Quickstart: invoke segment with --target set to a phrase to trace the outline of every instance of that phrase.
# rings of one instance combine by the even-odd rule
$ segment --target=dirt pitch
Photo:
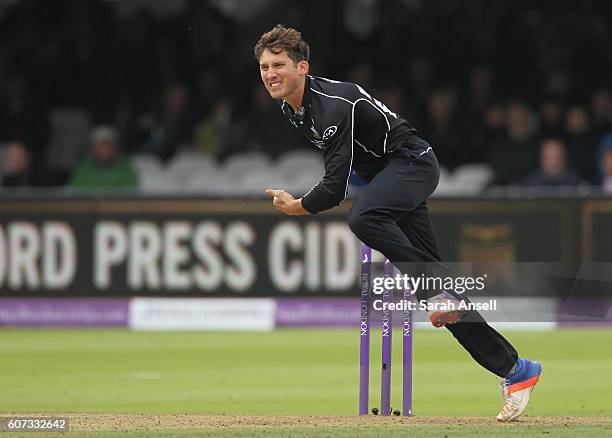
[[[237,416],[173,415],[113,414],[62,413],[46,414],[20,414],[10,414],[10,415],[29,416],[56,416],[69,417],[71,431],[124,430],[193,429],[267,427],[351,427],[379,425],[438,425],[443,424],[455,426],[483,426],[497,424],[494,418],[488,417],[393,417],[370,416],[365,417],[321,416]],[[517,424],[539,426],[559,426],[602,425],[612,427],[612,417],[541,417],[526,416],[517,421],[506,425],[510,427]]]

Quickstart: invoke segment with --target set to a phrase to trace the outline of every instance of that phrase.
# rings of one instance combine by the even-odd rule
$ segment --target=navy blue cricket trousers
[[[401,269],[401,263],[408,262],[412,265],[422,263],[431,274],[431,267],[443,273],[446,269],[440,259],[437,240],[428,212],[427,199],[434,191],[438,184],[440,172],[438,162],[432,149],[419,155],[415,150],[426,151],[429,145],[423,140],[418,139],[418,147],[403,145],[387,155],[387,160],[382,169],[370,177],[366,176],[369,181],[353,204],[348,216],[348,225],[361,241],[381,253]],[[460,343],[481,366],[501,377],[505,377],[513,367],[518,357],[516,350],[505,338],[490,326],[478,312],[470,310],[458,323],[445,326]],[[428,298],[422,297],[417,294],[418,299]]]

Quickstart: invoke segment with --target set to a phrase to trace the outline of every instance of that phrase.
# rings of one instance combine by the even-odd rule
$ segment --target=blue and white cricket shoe
[[[526,409],[532,392],[540,377],[542,370],[542,366],[540,362],[519,358],[517,361],[515,370],[506,377],[501,379],[500,384],[501,393],[504,404],[501,411],[496,417],[498,422],[507,422],[512,421],[519,417]]]

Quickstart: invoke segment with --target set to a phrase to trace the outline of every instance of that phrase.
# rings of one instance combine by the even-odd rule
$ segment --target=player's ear
[[[309,69],[309,63],[306,61],[299,61],[297,64],[297,68],[299,73],[303,75],[305,75],[308,73]]]

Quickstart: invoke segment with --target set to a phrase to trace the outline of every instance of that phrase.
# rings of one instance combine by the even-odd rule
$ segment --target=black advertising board
[[[57,199],[0,199],[0,296],[342,296],[358,294],[359,244],[344,220],[351,203],[324,214],[300,217],[282,216],[267,201],[217,201],[192,198],[63,198]],[[533,200],[475,199],[434,199],[429,205],[444,259],[450,261],[577,261],[584,257],[594,257],[600,260],[612,260],[612,238],[605,238],[612,222],[612,201],[600,200],[596,210],[588,201],[569,199]]]

